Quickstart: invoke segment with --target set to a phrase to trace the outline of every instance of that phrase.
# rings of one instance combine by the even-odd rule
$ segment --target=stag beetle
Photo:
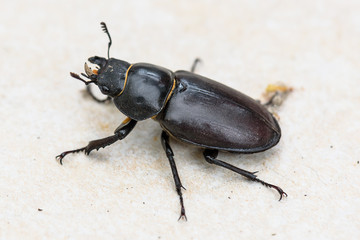
[[[195,145],[203,149],[203,156],[208,163],[217,165],[228,169],[241,175],[250,180],[258,182],[267,187],[276,189],[280,195],[279,202],[287,194],[279,187],[258,179],[255,172],[246,171],[222,161],[217,158],[219,150],[236,153],[252,153],[261,152],[273,147],[280,141],[281,132],[278,122],[268,110],[257,101],[227,86],[193,72],[197,61],[193,65],[192,71],[178,71],[174,72],[163,67],[147,63],[139,63],[131,64],[125,61],[109,57],[109,53],[112,42],[107,26],[102,21],[101,26],[109,38],[107,58],[95,56],[87,60],[98,67],[92,70],[85,62],[85,73],[80,74],[89,80],[85,80],[77,74],[70,73],[72,77],[84,82],[87,86],[91,83],[97,85],[102,93],[112,99],[116,107],[127,117],[115,131],[114,135],[89,142],[87,146],[77,149],[63,152],[56,157],[62,165],[64,156],[70,153],[83,152],[88,155],[92,150],[106,147],[126,137],[132,130],[137,122],[150,118],[158,122],[163,130],[161,136],[161,142],[169,161],[175,183],[176,190],[179,196],[181,209],[179,218],[186,218],[182,194],[182,186],[174,159],[174,155],[169,143],[169,136],[184,142]]]

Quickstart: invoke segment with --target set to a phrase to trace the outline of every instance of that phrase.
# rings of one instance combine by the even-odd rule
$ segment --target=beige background
[[[360,239],[359,145],[360,139],[360,2],[355,0],[340,1],[115,1],[2,1],[0,13],[1,130],[0,147],[0,239],[110,239]],[[267,84],[281,81],[295,89],[278,112],[283,134],[281,141],[276,147],[266,152],[252,155],[220,154],[220,158],[250,171],[259,171],[259,178],[280,185],[290,196],[279,203],[277,192],[246,180],[235,174],[206,163],[198,149],[173,141],[172,146],[183,185],[188,189],[184,193],[188,222],[177,221],[180,208],[169,165],[159,140],[161,130],[157,123],[151,120],[141,122],[126,140],[88,156],[78,154],[66,157],[62,167],[53,158],[62,151],[84,146],[91,140],[110,135],[125,117],[113,105],[99,105],[82,94],[83,84],[69,76],[69,71],[81,72],[86,58],[95,55],[106,56],[107,40],[99,26],[100,21],[106,21],[113,38],[112,56],[132,62],[151,62],[172,69],[189,69],[195,57],[200,57],[203,61],[196,72],[226,84],[255,98],[259,98]]]

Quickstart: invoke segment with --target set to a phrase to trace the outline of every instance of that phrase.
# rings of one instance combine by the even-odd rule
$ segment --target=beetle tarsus
[[[169,138],[168,134],[164,131],[163,130],[161,137],[161,142],[166,154],[169,161],[173,176],[175,184],[176,190],[179,196],[181,208],[181,212],[180,216],[178,220],[180,220],[182,218],[186,220],[187,220],[187,218],[185,214],[185,209],[182,194],[181,188],[185,189],[186,190],[182,185],[180,179],[173,156],[174,156],[173,152],[169,144]]]
[[[56,155],[56,160],[58,160],[61,165],[63,165],[63,161],[62,161],[65,156],[71,153],[75,153],[80,152],[85,150],[85,147],[82,148],[81,148],[74,150],[66,151],[57,156]]]
[[[279,201],[281,201],[284,195],[284,197],[287,197],[288,196],[286,192],[285,192],[279,187],[275,185],[271,184],[268,183],[261,180],[257,178],[256,178],[252,180],[258,182],[267,187],[272,188],[276,190],[277,190],[280,195]]]
[[[279,201],[281,200],[283,196],[287,197],[287,194],[279,187],[268,183],[263,181],[263,180],[258,179],[256,175],[255,174],[259,171],[251,172],[247,171],[234,166],[220,160],[216,159],[218,154],[218,150],[210,149],[205,149],[203,154],[207,162],[226,168],[239,174],[249,179],[250,180],[258,182],[262,184],[267,187],[276,189],[280,195],[280,197]]]
[[[181,209],[181,213],[178,219],[178,221],[181,219],[185,219],[183,220],[187,221],[187,218],[185,213],[185,209],[182,205]]]
[[[180,200],[181,208],[181,213],[179,219],[178,217],[178,222],[181,219],[185,219],[183,220],[187,221],[187,218],[185,213],[185,209],[184,205],[183,200],[181,189],[182,188],[186,189],[182,186],[178,187],[180,188],[177,187],[177,192],[179,196]]]

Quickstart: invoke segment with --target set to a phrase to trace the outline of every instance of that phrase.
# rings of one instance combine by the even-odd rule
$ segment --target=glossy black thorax
[[[165,106],[168,97],[174,84],[174,73],[166,68],[146,63],[136,63],[129,68],[127,72],[127,78],[122,93],[114,98],[114,102],[117,108],[124,114],[132,119],[139,121],[153,117],[159,113]]]

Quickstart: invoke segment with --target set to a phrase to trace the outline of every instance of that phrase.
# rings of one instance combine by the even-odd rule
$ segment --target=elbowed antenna
[[[87,85],[91,83],[93,83],[97,85],[97,81],[91,80],[92,81],[87,81],[81,78],[78,74],[71,72],[70,73],[71,77],[72,77],[81,81]],[[80,74],[83,76],[88,77],[84,74]]]
[[[110,58],[109,56],[109,52],[111,44],[112,44],[112,40],[107,27],[105,23],[103,22],[99,23],[101,24],[101,27],[103,31],[107,34],[109,38],[108,49],[108,59]]]
[[[87,74],[81,73],[82,77],[83,76],[90,80],[91,81],[87,81],[81,78],[78,74],[71,72],[70,73],[70,74],[72,77],[81,81],[87,85],[91,83],[93,83],[97,85],[97,74],[95,69],[95,72],[91,70],[88,66],[86,62],[84,65],[85,73]]]

